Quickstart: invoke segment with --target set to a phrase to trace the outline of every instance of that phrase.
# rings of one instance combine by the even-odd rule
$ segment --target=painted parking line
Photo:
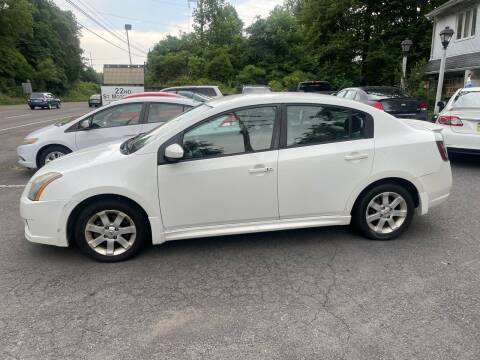
[[[6,131],[19,128],[33,125],[38,124],[50,122],[64,119],[67,118],[74,117],[77,115],[67,115],[57,118],[55,118],[47,120],[40,121],[24,124],[6,128],[0,129],[0,133]]]
[[[5,119],[10,119],[20,117],[30,116],[33,114],[25,114],[21,115],[16,115],[3,118]]]
[[[21,184],[15,185],[4,185],[0,184],[0,189],[3,188],[22,188],[26,186],[26,183],[25,185]]]

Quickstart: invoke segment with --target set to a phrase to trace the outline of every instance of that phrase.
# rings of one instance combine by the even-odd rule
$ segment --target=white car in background
[[[24,144],[17,147],[18,163],[28,168],[40,168],[49,162],[74,151],[103,143],[126,139],[151,130],[160,124],[170,120],[198,103],[193,100],[181,97],[141,97],[117,101],[93,111],[72,121],[61,121],[57,123],[35,131],[26,136]]]
[[[450,99],[446,105],[439,114],[435,122],[443,127],[442,133],[444,137],[446,146],[449,152],[455,153],[474,154],[480,154],[480,87],[460,88]]]
[[[188,86],[177,86],[173,87],[165,88],[160,91],[165,92],[170,92],[178,94],[183,91],[187,91],[198,94],[210,97],[211,98],[215,98],[222,97],[223,95],[218,86],[210,85],[192,85]]]
[[[390,115],[365,104],[330,96],[300,93],[271,93],[273,94],[231,96],[201,104],[148,133],[125,141],[86,149],[66,156],[48,164],[37,172],[27,185],[21,197],[20,212],[24,221],[26,238],[33,242],[67,247],[74,242],[87,254],[96,260],[109,262],[127,259],[139,251],[144,243],[160,244],[170,240],[287,229],[352,224],[364,236],[378,240],[394,239],[407,229],[415,213],[422,215],[448,198],[452,182],[450,165],[437,124],[413,120],[398,121]]]

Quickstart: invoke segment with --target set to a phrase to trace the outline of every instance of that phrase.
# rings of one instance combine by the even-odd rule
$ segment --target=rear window
[[[327,82],[319,82],[317,83],[300,83],[299,86],[298,90],[300,91],[307,92],[315,92],[328,91],[332,91],[331,85]]]
[[[211,97],[215,97],[216,95],[216,93],[214,89],[212,88],[194,88],[196,89],[191,89],[192,92],[197,93]]]
[[[36,99],[40,98],[44,98],[45,94],[43,93],[32,93],[30,97],[31,98],[33,99],[38,98]]]
[[[480,107],[480,92],[476,91],[461,91],[457,96],[453,104],[453,107]]]
[[[368,88],[363,88],[363,89],[368,95],[369,100],[375,100],[387,98],[404,98],[409,96],[401,90],[397,88],[391,87],[366,87]]]

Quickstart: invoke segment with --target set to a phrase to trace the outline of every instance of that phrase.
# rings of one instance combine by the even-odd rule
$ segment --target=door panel
[[[339,215],[343,213],[348,199],[353,190],[357,187],[364,178],[369,176],[373,164],[374,146],[373,139],[362,139],[358,140],[316,145],[280,150],[279,155],[278,185],[279,191],[279,212],[280,218],[332,215]]]
[[[168,229],[197,226],[278,219],[277,190],[277,164],[278,150],[246,154],[168,164],[158,166],[158,182],[162,215],[164,226]]]
[[[178,163],[163,163],[158,166],[158,182],[160,197],[160,204],[164,226],[170,229],[278,219],[277,176],[278,150],[274,150],[278,110],[277,106],[260,106],[234,110],[214,116],[189,129],[181,137],[180,141],[185,152],[183,160]]]
[[[138,134],[143,131],[143,126],[140,122],[143,103],[133,103],[120,105],[96,113],[89,119],[90,123],[90,128],[86,130],[80,130],[76,131],[76,144],[79,149],[115,141],[125,140]]]
[[[373,121],[369,115],[349,108],[326,105],[292,105],[286,107],[285,116],[286,135],[282,141],[286,148],[280,150],[278,168],[279,214],[281,218],[301,217],[331,215],[343,215],[348,198],[352,192],[371,172],[374,154]]]

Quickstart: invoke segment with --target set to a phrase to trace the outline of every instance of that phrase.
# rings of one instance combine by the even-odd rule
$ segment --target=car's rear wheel
[[[63,146],[59,145],[52,145],[43,149],[39,155],[38,166],[42,167],[46,164],[59,158],[69,153],[71,153],[71,150]]]
[[[141,249],[146,237],[146,221],[141,211],[125,202],[113,199],[92,203],[82,210],[76,223],[75,230],[75,242],[82,251],[93,259],[104,262],[113,262],[125,260],[133,256]]]
[[[352,214],[352,223],[365,237],[375,240],[390,240],[396,238],[407,229],[412,220],[415,208],[414,202],[411,194],[402,186],[395,184],[384,184],[375,187],[363,194]]]
[[[56,106],[57,109],[60,109],[60,103],[57,103]]]

